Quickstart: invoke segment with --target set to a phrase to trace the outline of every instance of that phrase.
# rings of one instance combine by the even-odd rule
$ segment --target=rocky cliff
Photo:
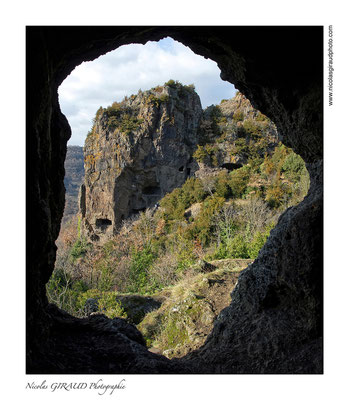
[[[192,87],[186,86],[170,81],[169,83],[145,92],[141,92],[105,109],[100,108],[97,112],[94,125],[87,137],[84,148],[85,168],[85,181],[81,190],[80,208],[83,219],[83,232],[93,241],[104,240],[114,234],[122,220],[155,205],[165,194],[184,183],[187,177],[197,169],[197,163],[191,158],[198,141],[198,129],[202,114],[200,99]]]
[[[103,242],[115,234],[122,221],[156,204],[165,194],[182,185],[188,177],[194,175],[201,177],[217,173],[223,169],[232,170],[242,166],[255,157],[262,157],[278,143],[278,135],[275,125],[252,106],[250,102],[240,93],[230,100],[223,100],[220,105],[201,110],[200,100],[193,87],[183,85],[177,82],[170,81],[164,85],[133,95],[119,103],[115,102],[109,108],[101,108],[97,111],[93,126],[86,139],[84,150],[85,180],[81,188],[80,207],[83,220],[83,234],[91,240]]]

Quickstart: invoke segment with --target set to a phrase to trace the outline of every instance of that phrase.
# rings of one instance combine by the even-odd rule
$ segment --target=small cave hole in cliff
[[[84,318],[94,313],[101,313],[110,318],[122,318],[138,326],[149,347],[169,358],[181,357],[203,345],[221,311],[231,303],[230,294],[235,287],[239,274],[255,259],[282,212],[301,201],[309,188],[309,177],[302,159],[290,149],[281,144],[275,125],[230,84],[220,80],[216,63],[194,54],[191,50],[170,38],[159,41],[121,47],[90,63],[82,63],[60,87],[60,104],[72,127],[73,135],[69,143],[65,165],[66,205],[59,238],[55,269],[47,287],[47,299],[74,316]]]
[[[232,171],[239,168],[243,167],[243,165],[238,163],[223,163],[221,166],[221,168],[227,169],[228,171]]]
[[[145,195],[157,195],[157,196],[161,194],[161,188],[158,186],[147,186],[142,189],[142,193]]]
[[[112,221],[108,219],[96,219],[95,224],[97,228],[99,228],[106,229],[107,227],[112,225]]]

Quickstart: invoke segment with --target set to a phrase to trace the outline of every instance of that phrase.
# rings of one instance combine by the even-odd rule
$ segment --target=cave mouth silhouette
[[[322,130],[322,74],[322,27],[209,27],[165,27],[46,27],[27,27],[27,100],[27,133],[31,140],[27,142],[27,198],[31,212],[27,214],[27,225],[30,229],[27,268],[27,373],[295,373],[322,373]],[[137,332],[121,322],[112,324],[101,317],[88,321],[78,321],[46,303],[45,286],[52,272],[55,258],[55,240],[58,236],[64,205],[64,163],[67,141],[70,135],[69,125],[58,107],[57,88],[72,69],[83,61],[93,59],[124,44],[158,39],[170,36],[190,47],[195,52],[216,61],[224,78],[230,81],[264,114],[273,120],[284,136],[282,141],[305,159],[311,179],[309,194],[301,204],[286,212],[258,258],[239,280],[239,288],[232,294],[235,308],[228,307],[204,346],[184,360],[169,360],[146,351]],[[278,55],[272,63],[258,43],[268,43],[268,49]],[[115,332],[112,348],[110,341],[110,332]],[[98,342],[92,340],[98,331]],[[301,252],[298,238],[302,237]],[[246,290],[246,299],[240,296]]]

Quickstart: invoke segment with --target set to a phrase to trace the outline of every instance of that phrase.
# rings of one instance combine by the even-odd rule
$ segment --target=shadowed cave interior
[[[322,373],[322,291],[323,287],[322,234],[323,194],[322,176],[323,132],[323,46],[323,27],[131,27],[27,27],[27,208],[27,280],[27,346],[27,373],[309,373]],[[274,121],[285,145],[289,146],[305,160],[311,181],[309,192],[303,202],[284,213],[254,263],[241,273],[237,286],[231,295],[232,303],[220,315],[204,346],[181,359],[169,360],[163,356],[149,352],[139,331],[125,321],[97,315],[81,320],[67,314],[47,302],[45,286],[53,270],[56,250],[55,241],[58,235],[64,207],[64,163],[68,139],[71,133],[69,124],[59,108],[57,91],[60,84],[73,69],[83,61],[91,60],[122,45],[160,39],[168,36],[188,46],[196,53],[216,61],[222,72],[220,77],[230,82],[251,101],[255,107]],[[144,188],[144,194],[152,195],[158,188],[150,186]],[[98,223],[102,229],[107,229],[110,221],[101,219]],[[225,165],[228,170],[236,168],[236,165]]]

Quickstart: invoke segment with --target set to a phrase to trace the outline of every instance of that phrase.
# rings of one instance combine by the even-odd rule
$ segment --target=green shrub
[[[232,196],[232,192],[231,187],[229,184],[229,174],[225,171],[221,171],[218,176],[215,185],[215,190],[216,194],[220,197],[226,198],[226,199]]]
[[[201,202],[204,198],[205,197],[205,193],[201,180],[193,177],[187,179],[181,189],[181,198],[184,203],[186,208],[197,202]]]
[[[201,202],[205,198],[206,194],[203,187],[201,180],[193,177],[192,178],[188,178],[182,187],[174,189],[171,193],[167,194],[160,202],[161,206],[163,209],[163,215],[166,220],[184,219],[184,211],[193,204],[197,202]]]
[[[252,240],[249,244],[248,249],[249,258],[253,259],[257,257],[259,252],[264,245],[266,241],[269,236],[271,230],[274,226],[274,224],[270,224],[264,231],[257,231],[254,235]]]
[[[263,230],[261,231],[252,232],[252,239],[251,236],[251,232],[248,231],[248,227],[243,223],[241,227],[244,230],[239,233],[236,233],[238,229],[237,225],[233,226],[229,235],[225,235],[222,230],[220,237],[221,241],[210,258],[213,259],[238,258],[249,258],[253,259],[257,257],[259,252],[264,245],[270,233],[270,230],[274,227],[274,223],[269,225]]]
[[[248,163],[251,168],[251,170],[255,173],[260,173],[260,168],[263,162],[263,158],[258,155],[253,155],[248,158]]]
[[[249,179],[249,170],[246,166],[233,171],[229,174],[229,181],[228,183],[231,189],[231,193],[234,198],[241,198],[245,191],[246,190]]]
[[[196,161],[215,165],[213,166],[217,166],[217,161],[216,154],[217,148],[215,145],[209,144],[205,144],[204,146],[198,145],[198,149],[194,152],[193,157]]]
[[[167,221],[170,220],[183,219],[184,217],[185,205],[182,203],[180,198],[181,190],[180,188],[176,188],[170,193],[165,196],[160,202],[160,204],[163,210],[163,216]]]
[[[139,251],[134,250],[132,254],[131,266],[130,267],[128,280],[129,282],[127,290],[133,293],[139,293],[143,294],[147,292],[152,290],[151,284],[148,273],[152,263],[155,260],[156,256],[150,247],[149,247]]]
[[[249,258],[249,253],[248,244],[246,241],[245,237],[241,234],[236,234],[232,239],[228,241],[226,245],[229,258]]]
[[[232,155],[239,155],[247,157],[249,156],[249,152],[250,152],[249,146],[245,138],[241,137],[237,139],[236,139],[234,143],[234,148],[232,151]]]
[[[221,210],[224,205],[225,199],[216,195],[210,196],[204,201],[199,214],[196,218],[192,225],[188,229],[187,234],[190,239],[198,239],[203,246],[207,246],[211,239],[214,230],[214,226],[213,221],[216,214]]]
[[[117,118],[121,115],[122,111],[121,104],[116,102],[115,102],[110,106],[109,106],[105,109],[103,109],[105,114],[108,118],[115,117]],[[101,114],[101,111],[100,112]]]
[[[211,120],[212,121],[217,124],[219,123],[224,116],[223,115],[221,110],[219,106],[213,105],[209,107],[208,108],[206,112],[209,116]]]
[[[287,178],[295,181],[299,181],[301,176],[302,171],[305,167],[305,164],[303,160],[300,156],[293,152],[289,154],[288,154],[283,163],[281,169],[284,173]]]
[[[128,135],[129,134],[133,131],[137,130],[140,125],[142,124],[143,120],[141,119],[139,119],[128,114],[124,114],[122,117],[120,124],[120,131]]]
[[[102,291],[108,291],[112,289],[114,285],[114,277],[113,270],[110,266],[106,265],[105,265],[100,268],[100,276],[98,280],[98,289]]]
[[[109,291],[107,292],[101,292],[99,297],[98,302],[99,311],[104,313],[107,317],[112,318],[117,318],[115,317],[123,318],[127,318],[127,315],[125,311],[121,305],[121,303],[117,298],[117,292]]]
[[[80,239],[76,240],[71,249],[71,250],[70,254],[73,260],[74,261],[82,257],[87,253],[89,246],[85,238],[78,238]]]
[[[77,299],[76,306],[77,309],[80,310],[80,313],[85,314],[85,307],[87,299],[95,299],[98,303],[98,311],[106,315],[107,317],[112,318],[118,317],[121,318],[127,318],[127,314],[121,305],[120,301],[117,299],[118,293],[114,291],[110,291],[104,292],[97,289],[91,289],[79,294]]]
[[[85,306],[87,299],[94,299],[98,301],[100,296],[100,291],[96,288],[92,288],[78,294],[76,301],[75,308],[75,313],[79,313],[82,315],[86,316],[85,307]]]
[[[291,149],[285,148],[287,147],[280,143],[275,149],[271,158],[271,162],[273,163],[275,167],[274,169],[277,171],[281,171],[281,169],[287,155],[290,153]]]
[[[208,155],[206,150],[204,146],[202,146],[198,145],[198,147],[194,153],[193,156],[194,159],[199,162],[204,162],[205,159]]]
[[[222,243],[219,243],[218,247],[216,247],[213,253],[208,257],[207,258],[208,261],[213,260],[218,260],[225,259],[230,257],[229,254],[226,244],[221,242]]]
[[[63,289],[70,286],[71,282],[71,276],[67,272],[62,269],[55,269],[52,274],[46,286],[50,289]]]
[[[181,275],[182,272],[185,271],[192,266],[195,262],[197,258],[194,252],[194,244],[193,240],[187,240],[185,238],[181,239],[182,243],[180,244],[182,244],[178,250],[176,257],[177,261],[177,267],[176,271],[177,275]]]
[[[283,186],[282,187],[281,181],[276,181],[276,182],[270,185],[266,190],[266,200],[268,204],[271,208],[276,208],[280,207],[285,197],[286,193]]]
[[[175,88],[178,83],[179,82],[172,79],[171,79],[168,81],[163,85],[173,88]]]
[[[88,289],[87,285],[83,281],[79,280],[73,281],[72,277],[67,272],[62,269],[55,269],[46,286],[46,291],[47,297],[49,302],[55,304],[60,308],[73,315],[81,316],[81,311],[79,305],[78,299],[80,295]]]
[[[120,126],[120,121],[118,116],[111,116],[107,118],[109,119],[108,120],[107,124],[108,128],[112,129],[113,130]]]

